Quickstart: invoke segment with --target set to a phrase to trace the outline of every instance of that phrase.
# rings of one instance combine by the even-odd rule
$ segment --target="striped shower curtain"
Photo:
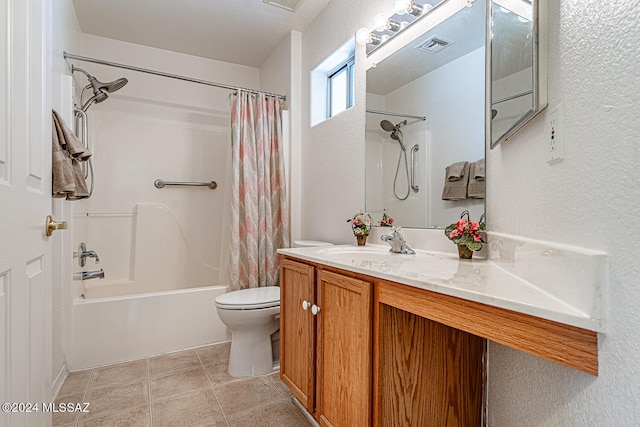
[[[231,290],[277,285],[279,269],[276,249],[288,246],[288,217],[284,168],[282,130],[282,101],[276,97],[239,90],[230,95],[231,105],[231,134],[233,178],[232,183],[232,209],[230,262]]]

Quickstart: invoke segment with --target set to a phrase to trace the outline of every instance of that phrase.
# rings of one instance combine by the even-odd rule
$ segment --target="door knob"
[[[311,304],[305,300],[302,303],[302,309],[306,311],[309,307],[310,309]]]
[[[47,215],[45,225],[46,232],[46,236],[51,236],[54,230],[63,230],[67,229],[67,222],[65,221],[58,222],[54,221],[51,215]]]
[[[314,316],[318,314],[320,311],[320,307],[314,304],[311,308],[312,313]]]

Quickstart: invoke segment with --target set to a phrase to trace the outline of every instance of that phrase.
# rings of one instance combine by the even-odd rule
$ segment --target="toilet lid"
[[[244,289],[226,293],[215,298],[215,305],[220,308],[242,310],[274,307],[280,305],[280,288],[277,286],[269,286],[265,287]]]

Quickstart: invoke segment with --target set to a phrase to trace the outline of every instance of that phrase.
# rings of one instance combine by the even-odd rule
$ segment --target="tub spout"
[[[98,271],[94,271],[80,272],[74,273],[74,280],[86,280],[98,278],[100,279],[104,279],[104,271],[105,270],[101,269]]]

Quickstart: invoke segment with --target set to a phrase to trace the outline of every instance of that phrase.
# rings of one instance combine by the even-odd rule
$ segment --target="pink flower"
[[[474,234],[472,235],[475,242],[481,242],[481,236],[477,234]]]
[[[458,230],[460,229],[454,229],[450,234],[449,238],[453,239],[459,236],[462,233]]]

